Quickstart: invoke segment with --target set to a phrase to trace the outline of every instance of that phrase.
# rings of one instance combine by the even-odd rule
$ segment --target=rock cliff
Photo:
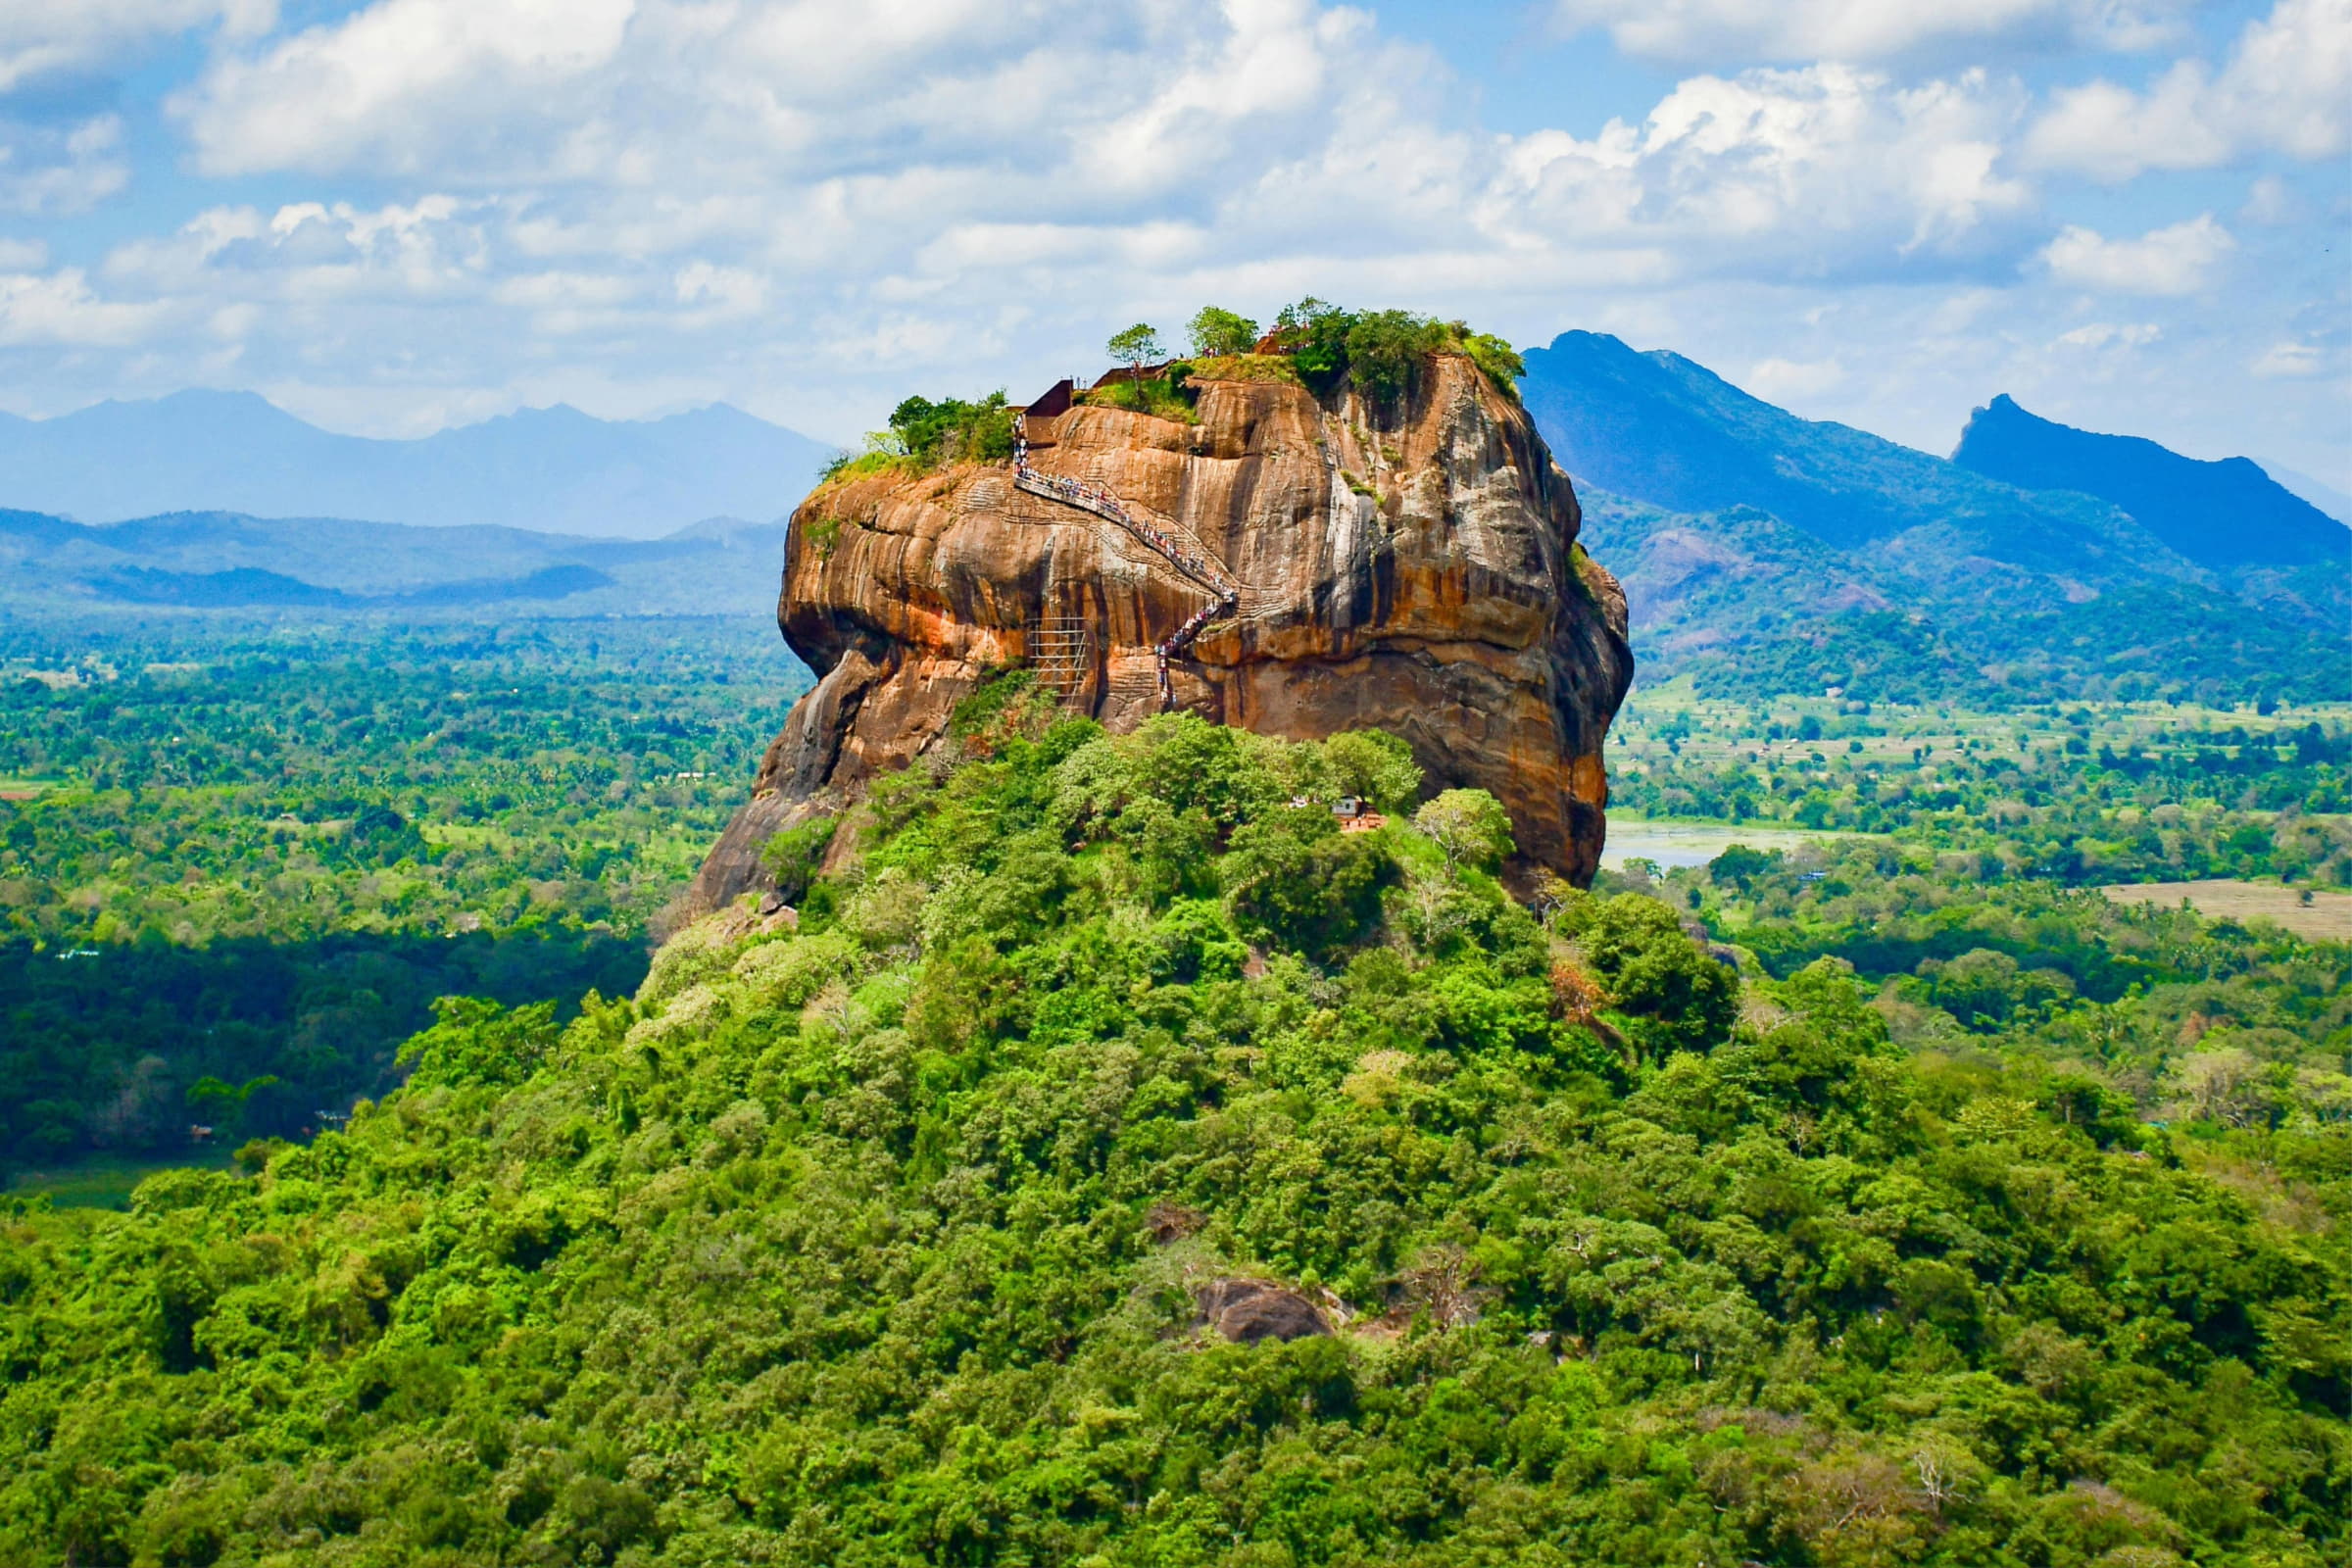
[[[1603,736],[1632,676],[1624,599],[1615,580],[1576,546],[1581,514],[1570,484],[1523,411],[1463,355],[1437,354],[1396,399],[1365,399],[1344,383],[1320,398],[1293,379],[1223,379],[1220,372],[1270,373],[1262,361],[1200,362],[1193,422],[1085,404],[1029,423],[1031,472],[977,463],[913,476],[901,471],[820,488],[793,517],[778,616],[785,639],[819,676],[764,757],[753,793],[708,859],[688,902],[707,910],[760,884],[759,850],[776,830],[852,803],[874,774],[903,764],[939,741],[952,708],[991,669],[1016,660],[1057,664],[1072,707],[1120,731],[1168,707],[1264,733],[1303,739],[1376,725],[1409,741],[1433,787],[1484,787],[1509,808],[1523,854],[1584,883],[1595,869],[1604,832]],[[1049,492],[1055,484],[1114,501],[1126,521]],[[1176,639],[1163,690],[1157,648]]]

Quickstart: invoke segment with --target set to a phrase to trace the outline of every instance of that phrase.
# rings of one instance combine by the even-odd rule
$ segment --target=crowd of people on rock
[[[1170,534],[1131,514],[1110,491],[1070,477],[1043,473],[1029,465],[1025,436],[1016,423],[1014,437],[1014,466],[1016,484],[1105,516],[1124,527],[1198,579],[1217,585],[1219,599],[1197,612],[1174,634],[1154,646],[1159,691],[1163,701],[1170,695],[1169,661],[1183,653],[1211,620],[1233,613],[1239,603],[1238,593],[1222,568]]]
[[[1016,479],[1032,490],[1040,488],[1068,503],[1095,512],[1120,523],[1173,563],[1196,577],[1216,585],[1220,592],[1231,598],[1232,586],[1222,567],[1173,535],[1131,514],[1111,492],[1070,477],[1047,474],[1028,465],[1025,439],[1016,430],[1014,462]]]
[[[1160,691],[1163,698],[1169,694],[1168,666],[1170,659],[1183,653],[1210,620],[1232,613],[1238,603],[1238,596],[1228,591],[1216,602],[1200,610],[1175,633],[1155,647]]]

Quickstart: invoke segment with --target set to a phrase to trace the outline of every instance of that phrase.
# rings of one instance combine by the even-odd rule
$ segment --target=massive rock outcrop
[[[1264,733],[1303,739],[1376,725],[1409,741],[1433,787],[1484,787],[1509,808],[1523,854],[1583,883],[1592,876],[1604,835],[1602,739],[1632,676],[1624,599],[1615,580],[1575,546],[1581,517],[1573,490],[1522,409],[1466,357],[1442,353],[1394,400],[1367,399],[1344,384],[1320,398],[1291,379],[1221,379],[1218,361],[1201,362],[1194,423],[1085,404],[1031,425],[1034,468],[1104,489],[1180,554],[1206,553],[1238,590],[1236,603],[1171,662],[1163,698],[1153,651],[1217,598],[1134,528],[1017,484],[1011,465],[968,465],[911,477],[901,472],[820,488],[794,515],[778,616],[785,639],[819,676],[763,759],[754,790],[705,865],[688,902],[709,909],[760,884],[759,850],[775,830],[851,804],[876,772],[902,765],[939,741],[953,706],[994,667],[1044,654],[1050,628],[1085,633],[1069,678],[1071,706],[1121,731],[1167,706]]]

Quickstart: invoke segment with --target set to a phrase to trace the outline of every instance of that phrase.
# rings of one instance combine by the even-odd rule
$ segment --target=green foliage
[[[1526,375],[1524,358],[1505,340],[1489,334],[1469,332],[1461,323],[1453,323],[1461,347],[1488,376],[1496,388],[1514,401],[1521,397],[1516,382]]]
[[[411,1069],[410,1082],[417,1088],[514,1085],[526,1080],[548,1056],[558,1033],[553,1004],[537,1004],[510,1010],[487,999],[446,996],[433,1003],[435,1024],[401,1046],[397,1060]]]
[[[862,451],[840,450],[820,467],[820,484],[846,483],[879,474],[904,471],[909,466],[909,459],[901,440],[889,431],[868,433]],[[808,523],[821,556],[829,556],[839,528],[838,519],[819,517]],[[815,534],[815,528],[828,524],[823,534]]]
[[[760,861],[778,894],[787,904],[797,904],[805,897],[837,828],[836,818],[821,815],[771,836],[761,851]]]
[[[692,620],[534,622],[513,627],[237,622],[224,618],[152,626],[13,624],[0,630],[0,659],[52,672],[50,681],[0,680],[0,773],[45,780],[35,800],[0,802],[0,1168],[190,1152],[190,1123],[219,1123],[215,1139],[298,1135],[355,1100],[396,1086],[395,1047],[429,1022],[435,996],[466,993],[513,1004],[632,990],[646,971],[642,930],[698,863],[784,707],[807,680],[769,637]],[[200,1108],[186,1097],[206,1080],[248,1087],[231,1117],[214,1096]]]
[[[1139,371],[1143,366],[1159,360],[1163,353],[1155,328],[1147,323],[1139,322],[1112,335],[1105,344],[1105,352],[1108,357]]]
[[[1310,295],[1280,312],[1276,319],[1278,348],[1290,354],[1300,375],[1314,385],[1336,380],[1347,368],[1347,336],[1354,318],[1349,313]]]
[[[1446,322],[1399,310],[1353,313],[1310,296],[1282,310],[1276,320],[1276,343],[1311,386],[1328,387],[1345,375],[1370,400],[1385,404],[1407,392],[1428,357],[1440,353],[1467,354],[1505,395],[1517,400],[1516,379],[1526,374],[1522,358],[1502,339],[1473,331],[1462,321]]]
[[[1777,855],[1735,843],[1709,862],[1707,869],[1711,878],[1720,885],[1744,891],[1756,876],[1774,869],[1780,859]]]
[[[1394,878],[1395,870],[1375,836],[1341,834],[1326,811],[1309,808],[1249,822],[1233,833],[1222,880],[1235,915],[1245,930],[1263,939],[1320,956],[1360,936],[1379,917],[1379,890]]]
[[[1246,353],[1236,355],[1205,358],[1192,365],[1190,374],[1193,381],[1214,380],[1304,385],[1292,355],[1277,353]]]
[[[1201,356],[1234,356],[1250,353],[1260,336],[1257,322],[1233,312],[1212,306],[1203,306],[1187,324],[1193,353]]]
[[[877,788],[856,859],[813,886],[797,932],[723,912],[673,937],[633,1003],[590,1002],[559,1036],[547,1011],[453,1003],[416,1048],[417,1077],[309,1146],[254,1150],[262,1171],[153,1177],[125,1214],[17,1212],[1,1236],[0,1561],[966,1564],[2016,1563],[2324,1563],[2340,1557],[2352,1505],[2351,1161],[2344,1129],[2291,1099],[2352,992],[2313,950],[2163,913],[2081,926],[2007,910],[2078,990],[2018,995],[1989,1034],[1922,996],[1953,972],[1880,974],[1846,948],[1915,938],[2006,952],[1987,918],[1936,905],[1886,940],[1890,900],[1982,887],[1843,863],[1745,865],[1745,886],[1677,871],[1662,892],[1760,956],[1745,980],[1689,938],[1669,902],[1633,892],[1563,898],[1550,930],[1405,822],[1354,836],[1289,803],[1344,774],[1343,757],[1166,716],[1118,738],[1032,704],[1009,674],[960,712],[948,757]],[[1206,1285],[1274,1282],[1325,1306],[1335,1334],[1234,1345],[1200,1321]],[[2098,1047],[2163,992],[2109,982],[2210,967],[2147,1017],[2174,1127],[2152,1126]],[[1353,868],[1373,868],[1373,897],[1313,903]],[[1978,961],[1951,983],[2008,998],[2006,971]],[[2179,1045],[2181,1007],[2208,1020],[2195,1049]]]
[[[1104,381],[1083,395],[1083,401],[1092,405],[1123,409],[1182,422],[1194,422],[1197,395],[1188,383],[1195,368],[1187,361],[1170,362],[1156,375]]]
[[[1453,343],[1449,329],[1434,319],[1396,309],[1357,315],[1348,327],[1345,345],[1349,375],[1360,390],[1376,402],[1390,401],[1404,393],[1428,357]]]
[[[1622,812],[1890,835],[1913,845],[1975,856],[1979,875],[2087,884],[2270,876],[2327,887],[2352,887],[2352,730],[2283,706],[2266,719],[2143,703],[1981,711],[1834,699],[1778,699],[1762,705],[1690,699],[1687,689],[1639,695],[1612,737],[1611,803]]]
[[[1008,461],[1012,455],[1012,421],[1017,412],[1008,407],[1004,392],[1001,388],[975,403],[951,398],[935,402],[916,395],[906,399],[893,411],[889,425],[910,459],[923,469],[958,463],[993,463]]]
[[[1001,463],[1010,460],[1014,449],[1013,424],[1020,411],[1010,407],[1002,388],[975,402],[953,398],[936,401],[917,395],[906,398],[893,411],[886,429],[868,434],[862,452],[840,452],[822,470],[821,482],[829,485],[886,473],[919,473],[959,463]],[[820,552],[829,555],[839,520],[819,516],[807,524]]]
[[[1442,849],[1449,863],[1462,863],[1490,871],[1515,851],[1509,815],[1500,803],[1485,790],[1451,788],[1421,807],[1414,816],[1414,825]]]
[[[1335,793],[1358,796],[1388,812],[1405,811],[1419,798],[1424,776],[1407,743],[1381,730],[1367,730],[1337,733],[1323,743],[1322,753],[1329,765]]]
[[[1681,926],[1671,908],[1650,900],[1620,898],[1602,901],[1573,900],[1562,912],[1560,928],[1576,938],[1579,955],[1601,985],[1609,1016],[1634,1043],[1640,1059],[1658,1062],[1676,1051],[1701,1051],[1729,1035],[1738,1009],[1739,981],[1734,970],[1681,937]]]

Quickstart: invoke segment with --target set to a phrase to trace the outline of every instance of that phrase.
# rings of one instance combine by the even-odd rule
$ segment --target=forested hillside
[[[0,1247],[0,1558],[18,1562],[1004,1564],[1586,1563],[2316,1564],[2341,1560],[2352,1496],[2352,1317],[2342,1227],[2352,1208],[2346,1096],[2312,1063],[2344,1054],[2344,951],[2156,913],[2087,917],[2090,896],[2043,892],[2012,920],[1955,875],[1926,929],[1968,948],[1840,946],[1887,916],[1858,875],[1736,856],[1659,888],[1510,899],[1494,879],[1508,826],[1475,791],[1423,802],[1402,748],[1371,733],[1296,746],[1165,716],[1121,739],[1052,712],[1013,678],[964,704],[947,749],[877,789],[869,808],[773,847],[799,915],[729,909],[671,941],[634,999],[592,1000],[562,1029],[548,1010],[454,1002],[407,1050],[411,1082],[307,1148],[255,1143],[225,1171],[154,1178],[122,1217],[17,1206]],[[2003,921],[2041,944],[2072,930],[2082,978],[2009,958]],[[1368,794],[1392,815],[1377,832],[1344,834],[1319,800]],[[1886,897],[1917,898],[1937,875],[1893,858],[1873,871]]]

